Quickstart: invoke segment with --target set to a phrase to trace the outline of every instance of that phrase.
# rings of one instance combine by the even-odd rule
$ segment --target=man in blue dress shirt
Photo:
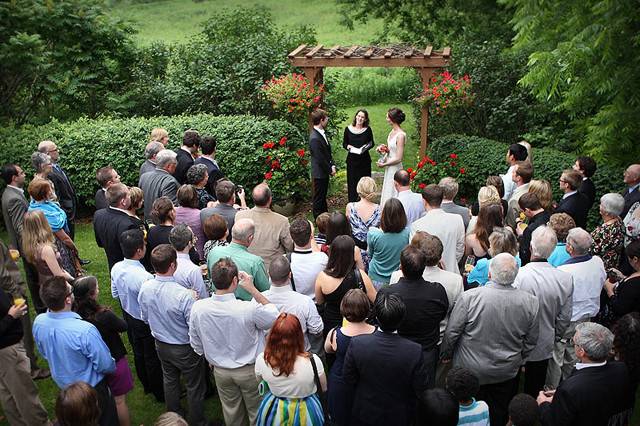
[[[100,426],[119,424],[114,400],[110,390],[106,383],[105,375],[115,371],[115,362],[96,327],[71,310],[74,299],[72,286],[60,277],[54,277],[44,283],[41,288],[40,293],[42,300],[49,310],[35,318],[33,329],[33,333],[37,349],[48,362],[53,379],[61,389],[77,381],[86,382],[97,391],[101,415],[99,421]]]
[[[164,395],[161,365],[155,347],[155,342],[148,324],[142,321],[138,299],[139,292],[143,283],[153,279],[153,275],[146,271],[140,260],[145,257],[146,249],[143,230],[134,229],[123,232],[118,239],[125,259],[115,264],[111,270],[111,291],[114,298],[119,299],[123,312],[123,316],[128,326],[127,333],[133,350],[136,373],[143,386],[145,393],[152,393],[158,402],[164,402]]]
[[[152,334],[156,341],[156,349],[162,366],[165,400],[168,411],[183,413],[180,402],[180,382],[181,376],[185,384],[189,409],[188,421],[190,425],[199,426],[205,424],[204,407],[204,400],[206,389],[204,374],[205,365],[204,358],[196,353],[190,345],[188,322],[191,314],[191,310],[197,294],[192,290],[183,287],[175,281],[173,275],[177,267],[177,254],[169,244],[160,244],[151,253],[151,262],[156,272],[156,277],[142,284],[138,297],[141,319],[149,324]]]

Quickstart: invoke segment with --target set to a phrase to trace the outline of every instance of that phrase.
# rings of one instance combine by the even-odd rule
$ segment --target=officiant
[[[361,178],[365,176],[371,176],[371,159],[368,151],[374,146],[373,132],[369,126],[369,119],[367,111],[363,109],[358,109],[351,125],[347,126],[344,131],[343,146],[348,152],[346,160],[347,170],[348,198],[349,202],[356,202],[359,198],[356,189],[358,183]]]

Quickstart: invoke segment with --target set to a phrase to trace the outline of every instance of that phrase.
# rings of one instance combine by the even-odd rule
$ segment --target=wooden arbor
[[[432,46],[428,46],[423,50],[400,45],[387,47],[367,46],[352,46],[348,47],[336,46],[328,48],[322,45],[310,46],[303,44],[290,53],[288,57],[293,66],[301,68],[306,77],[314,84],[322,83],[324,67],[411,67],[416,69],[420,75],[422,86],[426,90],[433,75],[440,69],[448,65],[452,49],[446,47],[441,51],[434,51]],[[428,126],[429,118],[428,109],[423,107],[421,111],[420,150],[420,157],[425,155],[428,139]]]

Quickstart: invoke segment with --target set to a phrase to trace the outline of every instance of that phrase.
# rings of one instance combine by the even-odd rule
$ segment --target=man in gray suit
[[[460,215],[462,217],[465,230],[467,229],[470,219],[470,213],[469,208],[458,205],[454,201],[459,189],[459,185],[455,179],[450,177],[446,177],[441,179],[438,185],[443,189],[443,199],[440,207],[443,211]]]
[[[10,240],[9,248],[18,250],[22,253],[21,237],[24,216],[28,209],[28,203],[24,194],[25,173],[20,166],[13,164],[4,164],[0,171],[1,175],[7,186],[2,195],[1,204],[4,221]],[[34,351],[34,347],[31,323],[29,315],[25,315],[21,318],[24,334],[24,345],[30,360],[32,377],[36,379],[46,378],[51,375],[48,370],[39,368],[37,364],[37,357]],[[36,268],[23,257],[23,263],[29,289],[36,312],[41,313],[47,311],[39,296],[38,276]],[[14,280],[1,279],[1,283],[5,291],[13,295],[19,294],[26,297],[26,291],[23,280],[15,288],[8,288],[6,284],[14,284]]]
[[[144,174],[155,170],[156,166],[156,157],[159,152],[164,149],[164,145],[157,141],[151,141],[146,145],[144,154],[146,161],[141,165],[139,175],[141,176]]]
[[[177,191],[179,187],[178,181],[173,177],[177,164],[177,155],[174,151],[163,149],[156,156],[156,167],[154,171],[143,174],[140,178],[139,185],[144,194],[144,212],[145,220],[149,220],[153,204],[156,199],[166,195],[176,206],[177,204]]]

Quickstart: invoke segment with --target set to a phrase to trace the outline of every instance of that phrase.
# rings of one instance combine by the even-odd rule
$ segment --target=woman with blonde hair
[[[529,186],[528,192],[534,193],[538,198],[542,207],[545,211],[550,212],[553,208],[552,204],[553,202],[553,196],[551,184],[546,180],[531,180]]]
[[[150,138],[150,142],[155,141],[159,142],[163,144],[165,148],[168,144],[169,140],[169,136],[167,131],[165,129],[161,128],[155,128],[151,131]]]
[[[478,211],[471,218],[468,226],[466,232],[466,236],[474,233],[477,220],[478,220],[479,209],[485,206],[492,204],[496,204],[502,206],[501,198],[498,191],[496,187],[492,185],[488,185],[480,188],[478,192]],[[503,208],[502,213],[503,218],[505,217],[506,211]],[[473,208],[472,211],[473,214]]]
[[[380,224],[381,212],[380,206],[375,203],[377,196],[377,186],[375,182],[371,177],[366,176],[359,179],[356,190],[361,200],[347,204],[345,214],[348,219],[352,229],[352,235],[357,246],[362,250],[367,250],[367,233],[371,227],[376,227]]]
[[[70,282],[76,278],[63,268],[60,254],[54,242],[55,238],[50,226],[42,211],[38,210],[33,210],[25,213],[23,221],[22,240],[23,253],[27,261],[35,266],[38,272],[38,288],[48,280],[54,277],[61,277]],[[41,313],[47,311],[40,299],[38,292],[32,292],[37,313]]]

